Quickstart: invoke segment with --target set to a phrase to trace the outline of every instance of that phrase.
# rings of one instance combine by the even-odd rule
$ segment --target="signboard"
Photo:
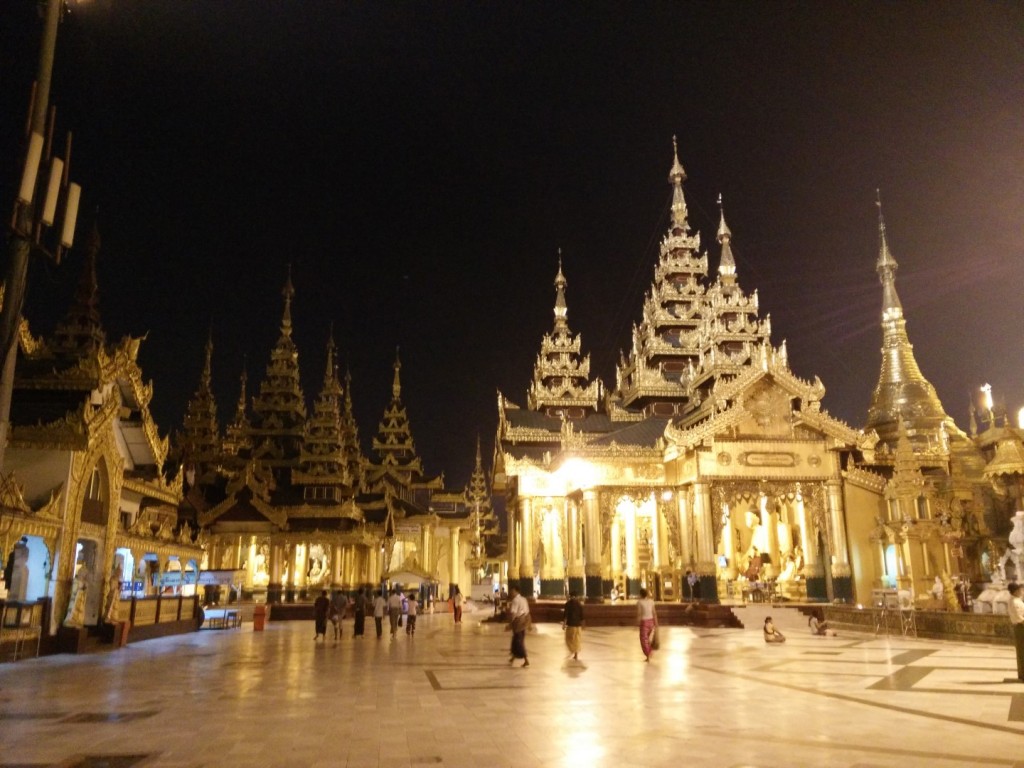
[[[244,581],[245,575],[245,570],[223,569],[217,569],[213,570],[206,570],[199,573],[198,584],[206,586],[216,585],[229,586],[240,584]]]

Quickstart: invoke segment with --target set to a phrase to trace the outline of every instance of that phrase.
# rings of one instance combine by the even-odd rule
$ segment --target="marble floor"
[[[737,609],[748,629],[663,628],[662,648],[645,664],[633,628],[586,629],[580,661],[568,660],[559,626],[543,624],[528,636],[529,668],[507,665],[508,634],[499,626],[479,624],[486,612],[468,612],[458,628],[449,615],[421,616],[415,637],[383,638],[353,637],[351,619],[340,642],[314,642],[310,623],[279,623],[257,634],[251,625],[142,642],[120,650],[78,657],[64,655],[0,665],[0,768],[39,766],[129,768],[133,767],[442,766],[464,768],[483,766],[662,766],[767,767],[1024,766],[1024,685],[1016,681],[1012,648],[863,635],[815,638],[793,609],[773,608],[773,617],[789,638],[785,645],[765,646],[759,630],[766,607]]]

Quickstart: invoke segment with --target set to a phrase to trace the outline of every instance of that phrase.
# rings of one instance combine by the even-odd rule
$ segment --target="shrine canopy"
[[[413,585],[419,586],[424,583],[431,584],[437,584],[437,579],[424,572],[417,569],[406,568],[392,573],[385,574],[384,578],[389,581],[392,586],[407,587]]]

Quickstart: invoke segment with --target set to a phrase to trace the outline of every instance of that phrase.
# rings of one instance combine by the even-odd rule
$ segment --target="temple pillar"
[[[519,586],[521,594],[525,597],[530,598],[534,597],[534,526],[532,498],[520,498],[520,543],[521,541],[519,572]]]
[[[771,507],[776,506],[775,499],[770,499],[766,496],[762,496],[761,501],[762,506],[761,515],[762,524],[766,533],[766,552],[770,562],[767,568],[767,572],[762,571],[764,580],[778,575],[779,571],[777,567],[780,561],[778,530],[776,522],[777,518]]]
[[[281,578],[282,578],[283,554],[281,544],[272,540],[270,547],[270,561],[268,565],[269,575],[269,580],[267,590],[267,603],[277,603],[281,602],[282,596],[282,587]]]
[[[833,591],[832,599],[841,599],[848,602],[853,601],[852,574],[849,560],[848,547],[845,526],[845,518],[841,480],[834,478],[827,482],[828,513],[832,536],[834,561],[831,566]]]
[[[613,586],[617,586],[622,575],[622,554],[620,518],[617,511],[612,518],[610,529],[610,567],[609,578],[613,584]]]
[[[685,493],[677,493],[676,512],[678,516],[679,530],[679,568],[684,571],[695,563],[695,553],[692,546],[693,538],[691,527],[691,518],[689,506]]]
[[[627,597],[639,597],[640,583],[638,568],[637,507],[635,501],[630,501],[628,509],[623,517],[623,521],[625,544],[625,588]]]
[[[722,579],[732,581],[738,577],[736,558],[737,553],[734,539],[735,535],[732,520],[732,510],[727,502],[720,511],[723,521],[721,537],[721,545],[722,553],[726,558],[727,565],[722,571]]]
[[[421,553],[420,558],[423,570],[430,575],[434,572],[433,541],[433,532],[432,525],[426,524],[421,527],[420,534],[420,547]]]
[[[560,531],[561,513],[553,507],[547,507],[543,513],[543,524],[542,529],[544,538],[543,559],[541,566],[541,586],[540,593],[542,597],[565,597],[565,568]]]
[[[568,585],[570,594],[581,596],[585,595],[585,577],[582,544],[582,524],[579,503],[574,499],[566,499],[566,525],[568,560],[567,567]]]
[[[588,602],[603,602],[602,583],[602,537],[600,521],[599,501],[596,490],[583,490],[582,514],[585,531],[584,545],[585,549],[584,573],[585,577],[585,594]]]
[[[461,570],[460,556],[461,552],[460,545],[460,529],[454,526],[449,529],[450,551],[450,582],[452,586],[458,585],[461,591]]]
[[[710,485],[705,482],[698,482],[693,484],[694,494],[694,520],[696,537],[696,572],[700,582],[700,598],[702,602],[718,603],[716,568],[711,499],[710,494]]]
[[[508,510],[509,521],[508,530],[508,552],[507,583],[509,587],[516,586],[518,589],[519,579],[519,555],[520,551],[519,540],[519,523],[517,510],[513,508]]]
[[[343,570],[343,546],[339,543],[334,543],[331,547],[331,572],[332,570],[331,581],[332,587],[336,589],[341,587],[344,579]]]

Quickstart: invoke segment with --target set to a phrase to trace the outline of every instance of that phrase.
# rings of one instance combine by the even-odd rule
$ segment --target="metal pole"
[[[35,205],[21,206],[15,230],[10,236],[8,266],[4,279],[4,297],[0,317],[0,411],[0,471],[5,467],[5,454],[10,428],[10,414],[17,354],[18,332],[21,322],[21,312],[25,297],[28,265],[31,252],[30,234]],[[30,130],[44,135],[56,45],[57,30],[64,0],[46,0],[46,10],[40,48],[35,97],[33,102]]]

